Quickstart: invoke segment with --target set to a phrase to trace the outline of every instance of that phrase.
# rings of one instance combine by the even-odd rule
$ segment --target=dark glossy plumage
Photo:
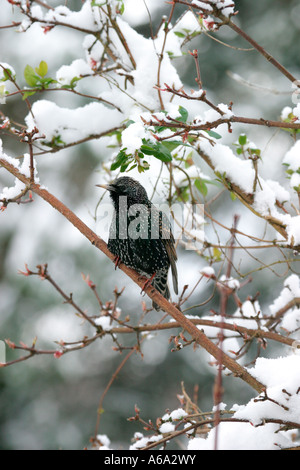
[[[165,214],[157,209],[148,198],[146,191],[140,183],[129,177],[120,177],[107,186],[99,185],[108,189],[115,209],[109,235],[108,248],[123,263],[149,278],[155,274],[151,284],[166,298],[170,299],[170,294],[167,282],[168,272],[171,265],[174,291],[178,295],[178,286],[176,262],[177,258],[174,239],[168,219]],[[153,307],[159,310],[158,304],[153,303]]]

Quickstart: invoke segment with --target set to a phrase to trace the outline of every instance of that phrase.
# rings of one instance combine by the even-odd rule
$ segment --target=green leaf
[[[123,0],[118,0],[121,1],[121,4],[119,8],[119,13],[122,15],[123,14],[125,10],[125,6]]]
[[[155,150],[152,146],[144,144],[140,148],[142,152],[147,155],[153,155],[153,153]]]
[[[197,189],[205,196],[207,195],[208,191],[207,187],[203,179],[197,178],[194,183]]]
[[[110,169],[113,171],[122,166],[121,171],[125,171],[129,163],[129,161],[127,164],[128,156],[125,151],[127,149],[122,149],[118,154],[116,158],[115,162],[113,162]],[[123,167],[124,169],[122,169]],[[124,167],[125,165],[125,168]]]
[[[145,167],[141,165],[138,165],[137,168],[139,173],[141,173],[145,172],[148,168]]]
[[[164,141],[163,144],[170,152],[177,148],[179,146],[193,147],[190,144],[182,142],[183,141]]]
[[[41,61],[38,68],[37,66],[35,69],[36,75],[37,73],[40,77],[44,77],[47,74],[48,70],[48,66],[46,62],[45,61]]]
[[[172,156],[169,149],[162,143],[161,142],[153,143],[144,139],[143,140],[144,143],[139,150],[146,155],[152,155],[156,158],[164,162],[168,162],[172,161]]]
[[[134,163],[128,170],[128,172],[137,167],[137,163]]]
[[[74,76],[70,82],[70,87],[71,89],[75,88],[76,84],[81,78],[76,76],[75,77]]]
[[[121,172],[125,172],[127,169],[130,163],[130,161],[127,162],[125,162],[122,166],[121,164],[120,170]]]
[[[185,38],[185,34],[181,32],[177,31],[175,31],[174,34],[179,37],[181,38]]]
[[[256,148],[254,149],[250,149],[251,153],[252,154],[256,154],[254,155],[260,156],[261,154],[261,150]]]
[[[189,191],[189,187],[188,185],[184,187],[181,187],[180,190],[180,194],[177,199],[178,200],[184,202],[188,202],[189,200],[190,193]]]
[[[245,134],[241,134],[239,137],[238,141],[241,146],[242,146],[246,145],[247,141],[247,136]]]
[[[222,253],[218,248],[214,247],[213,250],[213,257],[214,257],[216,261],[221,261],[222,257]]]
[[[22,94],[22,99],[23,101],[26,100],[28,96],[34,95],[36,92],[37,91],[27,91]]]
[[[25,69],[24,70],[24,77],[28,85],[32,87],[35,87],[39,79],[39,78],[35,73],[34,69],[29,65],[26,65]]]
[[[159,133],[168,128],[165,126],[156,126],[154,127],[155,133]]]
[[[164,144],[163,144],[165,148],[169,150],[169,152],[171,152],[177,148],[177,147],[181,145],[181,142],[171,141],[164,141]]]
[[[49,77],[45,78],[41,78],[39,81],[39,83],[38,86],[40,83],[43,88],[48,88],[50,84],[57,83],[57,81]]]
[[[209,136],[214,138],[217,139],[221,139],[222,137],[221,135],[214,131],[208,130],[206,131]]]
[[[113,162],[115,163],[112,163],[110,170],[113,171],[117,169],[119,166],[120,168],[120,164],[117,163],[117,162]]]
[[[202,181],[206,184],[210,184],[213,185],[217,187],[220,187],[220,183],[216,180],[211,180],[203,178],[202,177]]]
[[[11,70],[7,68],[4,68],[3,71],[3,78],[0,80],[3,81],[11,80],[11,79],[13,75]]]
[[[57,135],[53,137],[51,143],[52,146],[57,147],[65,145],[65,142],[62,140],[61,135]]]
[[[177,118],[177,120],[183,122],[187,122],[188,116],[188,112],[184,107],[180,106],[179,107],[179,111],[181,118]]]
[[[76,76],[71,79],[70,84],[62,84],[61,87],[63,89],[74,89],[76,85],[76,84],[81,78]],[[52,79],[50,79],[54,81],[53,82],[57,83],[57,81]],[[48,79],[43,79],[40,81],[46,80]]]

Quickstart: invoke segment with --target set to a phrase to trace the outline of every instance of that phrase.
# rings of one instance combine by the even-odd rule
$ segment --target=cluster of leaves
[[[2,82],[2,85],[0,85],[0,104],[4,104],[5,100],[5,96],[9,93],[6,89],[5,84],[4,82],[9,81],[14,81],[15,79],[15,77],[12,70],[6,67],[2,66],[2,73],[3,75],[1,79],[0,78],[0,82]]]
[[[117,14],[123,14],[125,9],[124,0],[117,0],[116,11]],[[91,5],[93,7],[101,7],[108,4],[107,0],[103,2],[100,1],[100,2],[96,0],[92,0]]]
[[[286,172],[288,179],[291,179],[292,175],[296,173],[298,175],[300,175],[300,166],[296,171],[292,169],[288,163],[283,163],[283,164],[286,168]],[[300,193],[300,184],[296,185],[293,185],[293,189],[298,193]],[[298,182],[300,178],[299,177],[294,180]]]
[[[143,138],[141,147],[133,154],[126,153],[127,148],[122,148],[117,155],[115,160],[110,167],[112,171],[120,168],[121,172],[129,171],[136,167],[140,173],[150,168],[149,164],[145,158],[149,156],[152,156],[165,163],[170,163],[173,159],[172,153],[178,146],[190,146],[190,143],[179,140],[165,140],[163,141]],[[178,122],[186,122],[188,118],[188,111],[184,108],[180,106],[179,109],[179,115],[177,119]],[[151,133],[154,137],[168,128],[162,125],[158,125],[154,127],[154,133]],[[127,122],[127,127],[134,123],[132,120]],[[121,138],[119,135],[120,142],[121,144]]]
[[[137,167],[139,172],[142,172],[149,169],[149,164],[145,158],[149,156],[152,156],[165,163],[171,162],[176,156],[173,152],[179,147],[192,147],[194,138],[189,136],[180,140],[160,140],[158,135],[169,128],[165,125],[158,125],[151,132],[153,136],[156,140],[143,138],[141,147],[133,154],[126,153],[127,148],[121,148],[114,161],[111,166],[112,171],[119,168],[121,172],[129,171]],[[179,115],[176,119],[176,121],[186,123],[188,119],[188,111],[183,107],[179,105]],[[206,131],[212,138],[221,138],[221,136],[215,132],[211,131]],[[122,139],[121,134],[117,134],[118,144],[121,146]],[[127,127],[131,125],[134,122],[131,120],[127,122]],[[176,128],[172,130],[176,133]]]
[[[179,31],[174,31],[174,33],[177,37],[188,40],[197,36],[200,34],[198,31],[193,31],[189,29],[185,28],[183,28]]]
[[[26,90],[23,94],[23,101],[29,96],[34,95],[36,92],[41,91],[48,89],[50,85],[55,85],[65,89],[74,89],[77,83],[81,78],[76,76],[71,80],[70,84],[61,84],[55,79],[46,76],[48,72],[48,66],[46,62],[42,60],[39,65],[39,66],[34,68],[27,64],[24,70],[24,77],[26,81],[30,88]]]
[[[282,119],[282,122],[289,123],[294,123],[298,118],[293,114],[292,109],[285,119]],[[295,135],[300,132],[300,129],[296,129],[290,128],[292,129],[286,128],[281,128],[282,130],[287,132],[293,135]]]
[[[254,144],[250,142],[246,134],[241,134],[239,137],[238,142],[234,144],[236,147],[236,152],[238,155],[242,155],[246,159],[250,158],[255,160],[259,158],[261,155],[261,150],[257,148]]]
[[[146,156],[153,156],[161,161],[166,163],[171,162],[173,158],[171,153],[174,149],[180,145],[186,145],[179,141],[153,142],[149,139],[142,139],[142,144],[139,150],[138,150],[133,154],[127,154],[126,152],[127,148],[121,149],[111,166],[111,171],[115,170],[119,168],[121,172],[129,171],[137,167],[139,172],[142,172],[150,168],[149,163],[145,159]]]
[[[46,76],[48,72],[48,66],[45,61],[41,61],[38,67],[33,68],[32,66],[26,65],[24,72],[24,77],[28,85],[35,90],[30,90],[26,91],[23,95],[23,100],[30,96],[36,93],[36,91],[43,90],[47,89],[50,84],[56,83],[56,80]]]
[[[8,68],[3,67],[2,69],[3,71],[3,76],[0,81],[3,82],[10,80],[15,79],[15,75],[14,77],[12,70]]]
[[[185,136],[181,139],[159,140],[159,137],[162,132],[168,129],[167,125],[158,123],[150,132],[155,139],[142,139],[142,145],[132,154],[128,153],[125,147],[122,148],[122,132],[115,132],[118,145],[121,149],[118,153],[110,168],[113,171],[118,169],[122,172],[128,172],[135,168],[140,172],[148,170],[150,166],[146,158],[151,156],[165,163],[175,162],[184,166],[184,170],[194,165],[193,156],[193,145],[196,138],[192,136]],[[198,177],[192,178],[188,178],[183,179],[174,196],[178,200],[186,202],[191,198],[191,183],[205,198],[208,193],[207,185],[212,184],[219,186],[217,181]],[[188,119],[188,111],[180,105],[178,109],[179,114],[175,121],[187,123]],[[213,131],[206,130],[206,134],[215,139],[220,139],[221,135]],[[190,148],[191,152],[182,152],[182,147]],[[127,122],[127,127],[134,123],[132,120]],[[177,128],[173,128],[172,131],[176,132]]]
[[[186,28],[182,28],[175,31],[174,30],[174,35],[175,35],[179,38],[181,43],[181,47],[192,40],[198,36],[202,34],[203,30],[205,29],[201,23],[200,18],[198,20],[200,24],[201,28],[200,30],[193,30]],[[181,52],[183,56],[189,54],[189,53],[182,50]],[[167,51],[170,57],[173,58],[174,56],[171,52]]]

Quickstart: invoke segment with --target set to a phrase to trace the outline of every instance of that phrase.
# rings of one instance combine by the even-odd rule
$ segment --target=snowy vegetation
[[[142,35],[134,23],[134,2],[123,0],[84,0],[75,12],[70,2],[7,0],[11,7],[7,24],[1,24],[0,35],[17,34],[20,47],[15,49],[15,58],[22,54],[22,38],[42,38],[40,44],[31,45],[33,52],[22,58],[22,72],[15,63],[0,62],[1,137],[0,156],[0,211],[1,228],[11,224],[10,217],[26,218],[28,207],[36,206],[35,225],[43,227],[44,232],[33,232],[26,236],[26,244],[34,253],[38,233],[51,233],[53,207],[63,216],[53,234],[64,249],[85,245],[94,253],[97,248],[113,261],[105,243],[111,212],[108,198],[94,187],[98,183],[108,183],[121,174],[132,176],[144,185],[153,202],[167,207],[176,233],[180,292],[170,303],[147,287],[146,292],[170,317],[150,320],[150,302],[132,294],[134,287],[144,285],[137,273],[120,264],[120,269],[129,277],[115,278],[129,289],[130,303],[121,304],[126,294],[116,288],[112,300],[113,280],[109,291],[99,297],[97,282],[84,274],[84,280],[97,302],[97,310],[91,314],[79,305],[75,294],[66,294],[64,280],[44,263],[31,267],[19,248],[17,257],[21,275],[46,280],[72,308],[82,323],[73,326],[78,339],[58,338],[44,349],[34,324],[30,326],[32,345],[10,332],[10,340],[3,334],[10,351],[9,359],[1,364],[1,372],[34,362],[38,356],[64,361],[66,356],[110,337],[115,351],[124,353],[119,368],[111,371],[112,381],[134,353],[143,356],[146,343],[168,330],[173,353],[189,348],[198,361],[197,351],[207,351],[201,357],[215,378],[212,393],[213,408],[201,411],[195,396],[191,397],[183,386],[178,392],[179,405],[154,421],[145,419],[137,406],[131,420],[142,425],[131,440],[126,435],[128,449],[172,449],[177,438],[187,450],[218,449],[286,449],[299,446],[300,408],[300,337],[300,282],[298,272],[300,244],[300,145],[297,139],[300,128],[299,80],[289,70],[240,27],[239,14],[232,0],[175,1],[164,4],[164,14],[157,29],[150,18],[158,3],[140,2],[149,24],[149,36]],[[196,43],[203,37],[218,39],[223,30],[231,30],[240,41],[240,49],[249,49],[267,63],[269,74],[282,79],[286,90],[285,106],[262,116],[260,106],[240,105],[227,96],[225,102],[214,102],[214,92],[201,73],[203,56]],[[79,217],[64,204],[74,207],[72,196],[76,191],[72,179],[72,151],[86,144],[97,157],[96,171],[90,170],[86,183],[91,192],[86,200],[84,192],[75,210]],[[245,383],[252,391],[252,399],[229,405],[223,402],[225,375],[237,387]],[[98,427],[103,407],[99,405],[97,427],[91,446],[100,450],[119,449],[114,437]],[[54,70],[52,65],[58,58],[63,30],[70,30],[74,35],[67,46],[73,52]],[[262,284],[261,272],[266,273],[266,283],[271,287],[274,277],[280,277],[280,291],[269,289],[267,293],[253,291],[251,281]],[[258,101],[259,86],[233,73],[236,86],[245,86]],[[182,66],[187,61],[194,66],[193,89],[184,83]],[[23,108],[24,120],[17,119],[8,104],[18,102]],[[283,145],[278,145],[269,132],[282,136]],[[55,193],[52,189],[57,179],[63,183]],[[198,294],[201,289],[209,294],[200,300]],[[109,395],[109,384],[100,401]],[[18,143],[17,150],[12,150],[12,140]],[[107,270],[98,277],[104,281]],[[84,168],[84,149],[80,158]],[[48,37],[53,48],[45,45]],[[258,143],[252,140],[257,131]],[[233,49],[232,54],[243,53]]]

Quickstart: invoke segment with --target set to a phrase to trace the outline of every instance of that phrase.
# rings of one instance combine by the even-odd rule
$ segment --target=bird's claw
[[[150,285],[151,285],[152,282],[154,278],[156,273],[155,273],[150,277],[152,278],[146,278],[145,276],[141,276],[140,275],[139,280],[143,280],[146,279],[146,280],[143,285],[142,287],[141,294],[144,293],[146,288]]]
[[[120,265],[122,261],[121,260],[119,256],[118,255],[114,258],[115,270],[120,266]]]

